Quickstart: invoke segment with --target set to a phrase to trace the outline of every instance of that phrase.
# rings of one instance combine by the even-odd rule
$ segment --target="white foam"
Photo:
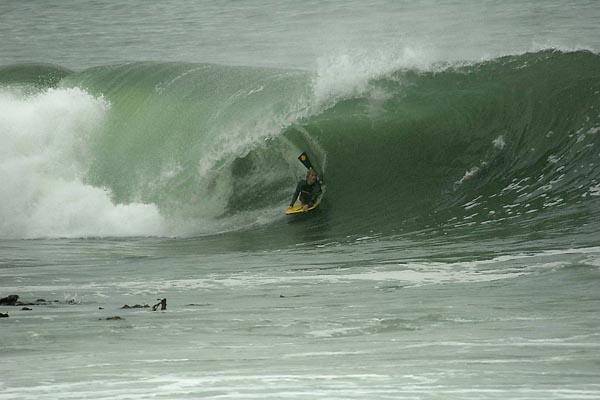
[[[93,96],[78,88],[52,89],[32,95],[27,95],[6,89],[0,91],[0,178],[2,184],[0,195],[0,237],[12,238],[156,235],[162,233],[163,221],[155,205],[138,203],[126,204],[115,204],[111,199],[111,190],[92,186],[86,182],[86,176],[92,156],[91,146],[94,136],[101,128],[110,105],[104,98]]]
[[[480,168],[477,166],[475,166],[470,169],[466,171],[465,172],[464,176],[459,180],[455,182],[455,185],[460,185],[464,183],[466,181],[470,180],[476,176],[480,172]]]
[[[335,53],[317,59],[317,73],[312,85],[317,104],[320,108],[325,104],[330,104],[341,98],[349,98],[362,95],[371,90],[368,82],[389,74],[401,68],[408,68],[424,70],[431,69],[435,58],[424,48],[411,47],[407,46],[400,48],[389,48],[377,51],[361,49],[345,49],[339,50]],[[374,92],[377,97],[386,97],[380,90]]]
[[[494,147],[500,150],[504,149],[506,145],[506,143],[503,135],[499,135],[493,142]]]
[[[600,196],[600,184],[598,184],[589,188],[589,192],[588,192],[590,196]]]

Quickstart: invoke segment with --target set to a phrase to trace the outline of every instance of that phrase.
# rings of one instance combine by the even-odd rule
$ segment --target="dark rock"
[[[102,307],[97,308],[100,310],[101,310],[105,309]]]
[[[159,305],[160,307],[161,305],[161,310],[166,310],[167,306],[166,298],[163,298],[160,302],[152,306],[152,311],[156,311]]]
[[[114,317],[108,317],[104,319],[106,320],[122,320],[124,319],[119,316],[112,316]]]
[[[0,298],[0,305],[7,305],[12,306],[16,305],[17,302],[19,297],[18,295],[10,295],[4,298]]]
[[[123,309],[136,309],[145,308],[149,308],[151,307],[147,304],[142,305],[138,304],[134,305],[135,306],[130,306],[126,304],[120,308]]]
[[[7,318],[9,317],[8,313],[4,314],[5,313],[0,313],[0,318]]]
[[[32,309],[28,307],[24,307],[20,310],[27,311],[31,311]]]
[[[283,295],[278,296],[281,298],[285,298],[285,296]]]

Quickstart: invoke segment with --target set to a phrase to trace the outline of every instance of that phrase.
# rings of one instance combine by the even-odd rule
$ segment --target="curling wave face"
[[[437,66],[422,70],[396,68],[351,81],[330,82],[337,76],[301,71],[194,64],[161,64],[139,63],[94,68],[76,73],[48,66],[18,66],[0,70],[2,112],[0,126],[3,154],[0,173],[7,184],[2,195],[0,237],[25,237],[212,234],[234,230],[255,231],[264,225],[284,237],[304,223],[334,236],[375,232],[384,235],[424,229],[443,231],[467,229],[495,234],[524,230],[584,229],[597,233],[600,210],[600,56],[585,51],[573,52],[541,51],[462,66]],[[281,213],[303,168],[294,158],[303,150],[308,150],[329,186],[321,211],[308,221],[290,225]]]

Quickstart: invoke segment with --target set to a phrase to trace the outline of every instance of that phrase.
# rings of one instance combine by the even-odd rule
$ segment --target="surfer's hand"
[[[304,212],[308,210],[309,207],[308,204],[306,204],[303,206],[303,210]]]

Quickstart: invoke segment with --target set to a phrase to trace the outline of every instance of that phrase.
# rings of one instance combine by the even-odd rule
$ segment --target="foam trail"
[[[32,95],[26,95],[7,89],[0,91],[0,176],[2,187],[0,193],[0,237],[15,238],[106,236],[137,235],[157,235],[162,231],[163,221],[156,206],[151,204],[114,204],[111,200],[111,193],[108,189],[91,186],[84,181],[91,158],[90,146],[94,133],[100,129],[111,104],[102,98],[96,98],[78,88],[67,89],[52,89]]]

